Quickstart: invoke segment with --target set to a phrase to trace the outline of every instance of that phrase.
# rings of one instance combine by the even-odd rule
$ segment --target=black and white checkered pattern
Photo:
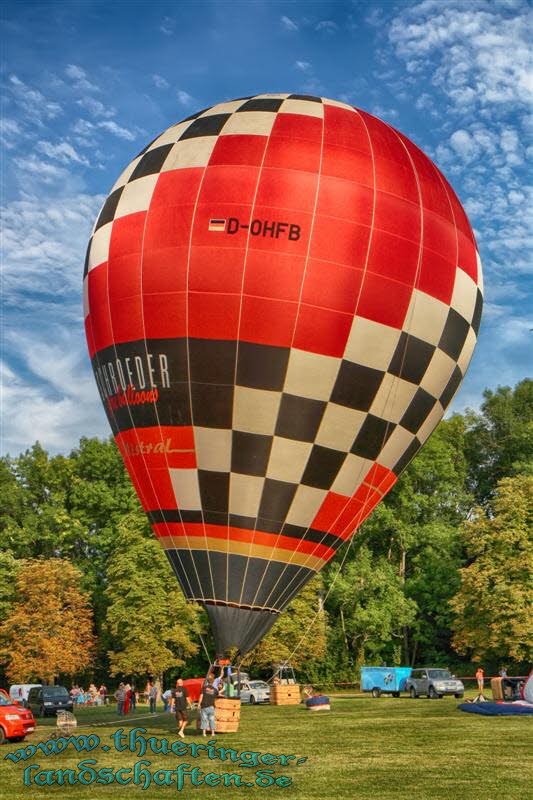
[[[351,497],[375,461],[399,474],[436,426],[457,389],[472,354],[479,322],[481,295],[474,283],[461,270],[457,270],[457,301],[449,307],[416,291],[403,331],[356,317],[343,360],[293,349],[273,348],[266,359],[261,352],[263,346],[239,343],[237,384],[233,396],[224,401],[219,384],[217,412],[211,421],[225,429],[195,427],[200,472],[200,491],[210,509],[258,519],[261,530],[265,520],[308,528],[329,490]],[[229,508],[227,504],[227,481],[229,485]],[[468,303],[464,298],[468,288],[470,292]],[[230,343],[219,346],[230,350]]]
[[[183,400],[178,418],[176,402],[162,392],[158,407],[159,425],[193,424],[198,470],[170,470],[181,518],[188,514],[210,521],[291,535],[311,537],[309,529],[329,490],[351,498],[375,462],[399,474],[437,425],[465,373],[476,342],[482,306],[481,290],[462,268],[457,268],[450,306],[415,288],[402,330],[355,315],[342,359],[296,349],[231,341],[187,340],[189,371],[182,371]],[[113,221],[134,212],[148,209],[159,174],[184,167],[206,167],[219,137],[238,134],[270,135],[277,114],[294,113],[322,118],[325,104],[353,110],[348,104],[313,97],[283,94],[244,98],[208,108],[169,128],[144,149],[122,173],[101,210],[88,249],[86,272],[107,259]],[[136,414],[149,414],[152,409],[132,409],[123,424],[137,425]],[[191,419],[184,418],[182,410],[191,407]],[[318,541],[326,541],[328,535],[317,531]]]

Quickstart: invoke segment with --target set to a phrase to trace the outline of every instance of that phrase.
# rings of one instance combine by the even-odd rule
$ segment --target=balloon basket
[[[240,699],[234,698],[224,698],[220,697],[215,700],[215,733],[230,733],[237,732],[239,728],[241,703]],[[201,727],[201,720],[199,715],[196,725],[198,731]]]
[[[296,684],[280,684],[271,686],[270,693],[270,704],[275,705],[295,705],[301,703],[300,685],[295,683]]]
[[[277,665],[274,671],[270,693],[270,704],[275,705],[295,705],[301,702],[300,686],[296,681],[294,670],[290,662],[285,662]]]
[[[240,719],[241,700],[236,698],[217,698],[215,702],[215,726],[216,733],[224,733],[237,732],[239,727]]]

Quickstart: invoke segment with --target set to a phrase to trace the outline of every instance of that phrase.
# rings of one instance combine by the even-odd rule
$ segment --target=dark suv
[[[445,695],[449,695],[453,694],[456,698],[462,698],[464,693],[464,687],[463,683],[452,675],[447,669],[437,668],[427,668],[423,669],[413,669],[410,676],[406,680],[405,688],[410,694],[411,698],[416,698],[425,693],[429,698],[440,698]]]
[[[38,686],[30,689],[26,705],[33,713],[37,717],[43,717],[50,713],[54,714],[60,710],[73,711],[73,703],[67,689],[61,686]]]

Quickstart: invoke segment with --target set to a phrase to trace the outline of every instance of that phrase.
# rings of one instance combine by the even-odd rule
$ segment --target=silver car
[[[253,681],[241,682],[241,690],[240,695],[242,703],[248,703],[252,704],[261,703],[270,703],[270,685],[264,681],[258,680],[251,680]]]
[[[464,694],[464,684],[454,676],[446,669],[435,668],[413,669],[411,675],[407,678],[405,687],[412,698],[416,698],[423,694],[427,695],[428,698],[440,698],[446,695],[453,695],[457,698],[462,698]]]

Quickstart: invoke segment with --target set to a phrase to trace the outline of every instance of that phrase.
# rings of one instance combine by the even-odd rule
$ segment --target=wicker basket
[[[297,684],[283,684],[279,685],[273,685],[270,690],[270,703],[274,705],[290,705],[299,704],[301,701],[300,686]]]
[[[239,727],[241,702],[240,699],[218,697],[215,702],[215,714],[216,732],[237,732]]]
[[[215,729],[216,733],[224,733],[237,732],[239,727],[240,719],[240,711],[241,703],[240,699],[218,697],[215,701]],[[197,723],[198,730],[201,725],[200,716],[198,716]]]

